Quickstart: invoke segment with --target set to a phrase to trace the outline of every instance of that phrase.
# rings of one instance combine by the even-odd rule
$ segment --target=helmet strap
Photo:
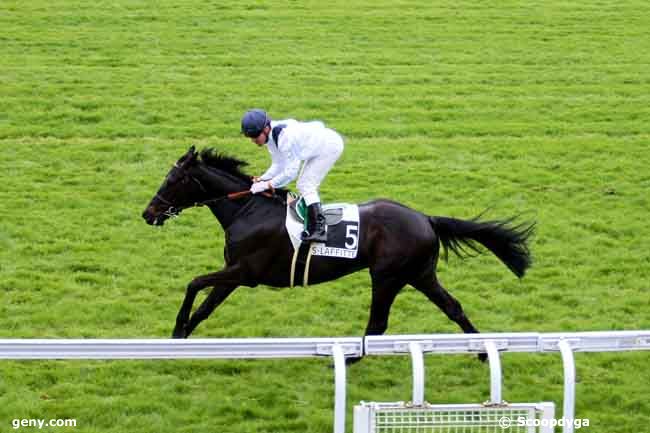
[[[266,125],[263,130],[265,133],[265,138],[266,136],[265,143],[266,144],[268,144],[269,138],[269,137],[271,134],[271,129],[270,125]],[[267,128],[269,129],[268,133],[265,132]]]

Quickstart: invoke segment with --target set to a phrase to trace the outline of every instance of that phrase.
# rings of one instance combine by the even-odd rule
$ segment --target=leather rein
[[[236,200],[252,194],[253,193],[249,190],[240,191],[231,193],[215,198],[197,202],[190,206],[183,208],[178,208],[174,206],[172,202],[164,197],[160,193],[156,193],[155,197],[169,207],[164,213],[166,216],[175,217],[184,209],[195,207],[208,206],[211,204],[217,203],[224,200]],[[204,193],[208,193],[207,189],[203,186],[201,182],[193,176],[186,174],[188,178],[197,183],[199,187]],[[270,198],[276,197],[275,190],[272,186],[270,192],[262,192],[261,195]]]

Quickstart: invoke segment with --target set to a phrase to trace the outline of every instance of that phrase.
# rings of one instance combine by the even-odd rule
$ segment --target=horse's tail
[[[430,216],[429,220],[443,247],[445,259],[450,249],[460,258],[472,254],[467,249],[477,253],[481,252],[476,242],[480,243],[494,254],[519,278],[523,277],[532,261],[527,243],[530,236],[534,233],[535,223],[531,222],[515,223],[514,217],[506,220],[482,221],[477,217],[470,220],[463,220],[445,217]]]

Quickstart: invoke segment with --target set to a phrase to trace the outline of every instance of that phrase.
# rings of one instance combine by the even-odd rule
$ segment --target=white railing
[[[332,356],[334,346],[340,346],[344,354],[350,356],[360,356],[362,349],[362,338],[257,338],[235,339],[0,339],[0,359],[256,359],[279,358],[300,358]]]
[[[330,356],[334,359],[335,377],[334,433],[344,433],[346,405],[346,377],[345,358],[366,355],[401,355],[408,354],[412,357],[413,375],[413,392],[412,401],[415,405],[424,403],[424,353],[487,353],[491,372],[491,388],[490,403],[502,404],[500,352],[558,352],[562,355],[565,378],[563,417],[571,421],[574,416],[575,394],[575,368],[573,352],[599,352],[641,350],[650,350],[650,331],[614,331],[608,332],[549,333],[444,334],[381,336],[338,338],[276,338],[171,340],[163,339],[0,339],[0,359],[215,359],[302,358]],[[573,433],[573,423],[566,423],[564,433]]]

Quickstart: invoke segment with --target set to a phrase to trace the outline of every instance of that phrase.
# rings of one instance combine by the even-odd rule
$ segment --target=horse
[[[378,199],[359,204],[358,255],[353,259],[314,256],[311,260],[309,275],[311,284],[319,284],[368,268],[371,276],[372,290],[370,313],[364,335],[381,335],[386,331],[391,307],[398,293],[407,283],[423,294],[466,333],[479,332],[466,316],[460,303],[439,283],[436,273],[441,244],[445,260],[449,250],[461,258],[484,251],[481,245],[494,254],[517,277],[522,278],[531,264],[528,241],[535,228],[535,222],[517,222],[517,218],[483,221],[481,216],[467,220],[438,216],[429,216],[392,200]],[[255,287],[261,284],[276,288],[288,287],[294,249],[285,226],[287,190],[277,190],[272,194],[248,194],[252,179],[241,170],[247,163],[207,148],[198,153],[193,145],[173,166],[142,214],[147,224],[161,227],[168,218],[179,216],[183,210],[198,206],[207,206],[225,231],[224,266],[221,270],[196,277],[187,285],[185,297],[177,315],[172,338],[186,338],[239,286]],[[200,306],[190,315],[197,293],[208,287],[212,289]],[[484,361],[486,356],[482,352],[478,357]]]

